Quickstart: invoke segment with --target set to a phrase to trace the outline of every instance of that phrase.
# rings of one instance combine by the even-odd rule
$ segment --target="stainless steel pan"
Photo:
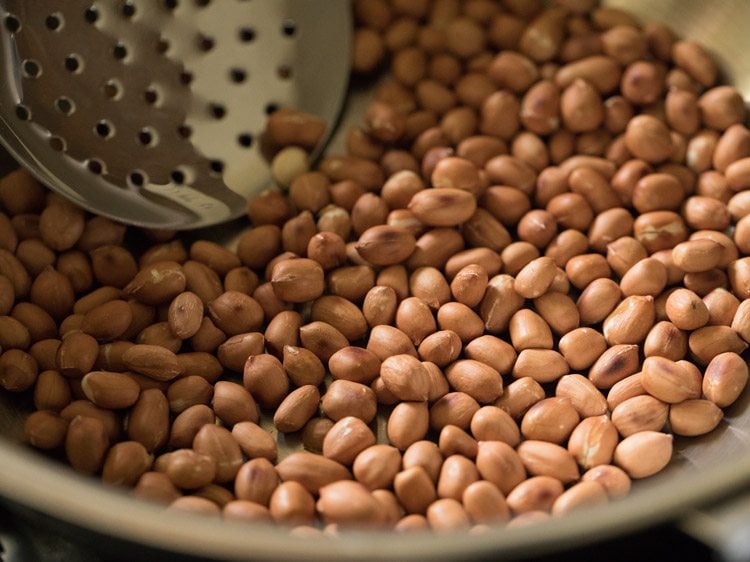
[[[176,553],[225,559],[282,560],[371,560],[464,559],[486,557],[509,558],[565,549],[631,532],[666,521],[677,521],[689,532],[714,546],[720,546],[727,559],[750,558],[750,494],[744,491],[750,483],[750,391],[726,413],[725,422],[710,435],[697,439],[676,440],[676,456],[666,471],[648,481],[638,483],[630,497],[606,507],[588,510],[535,527],[493,531],[480,535],[405,536],[379,533],[346,535],[336,540],[298,540],[273,527],[224,523],[207,518],[164,511],[78,475],[70,469],[21,445],[22,419],[31,406],[18,397],[0,393],[0,495],[24,517],[42,514],[86,536],[103,536]],[[709,45],[725,69],[727,80],[734,84],[750,99],[750,40],[746,34],[746,25],[750,20],[750,3],[745,0],[614,0],[607,3],[628,8],[645,19],[664,20],[682,35]],[[356,122],[369,94],[354,90],[350,94],[341,131],[345,129],[347,119]],[[237,225],[213,234],[230,241]],[[342,146],[342,133],[333,142]]]

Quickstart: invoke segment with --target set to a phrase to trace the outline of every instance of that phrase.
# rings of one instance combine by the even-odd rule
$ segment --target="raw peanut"
[[[573,430],[567,444],[568,450],[582,468],[587,469],[600,465],[605,465],[611,462],[618,440],[617,429],[606,415],[584,418]]]
[[[218,381],[214,386],[214,394],[212,400],[212,407],[217,417],[228,426],[232,426],[238,423],[248,421],[257,423],[259,419],[256,404],[251,394],[241,385],[228,381]]]
[[[496,485],[484,480],[471,483],[464,491],[461,500],[468,515],[475,524],[485,523],[491,524],[508,519],[510,514],[505,498]]]
[[[644,388],[648,393],[662,401],[672,404],[688,399],[700,397],[701,387],[700,371],[695,374],[690,370],[685,368],[680,364],[661,357],[648,357],[643,361],[641,382]]]
[[[709,400],[697,399],[692,399],[670,406],[669,413],[669,420],[671,429],[676,435],[691,436],[703,435],[715,429],[721,421],[723,417],[723,412],[715,403]]]
[[[31,285],[31,280],[27,271],[23,265],[14,254],[0,247],[0,273],[10,280],[12,284],[16,298],[24,297],[28,295]]]
[[[441,453],[446,457],[453,455],[461,455],[470,459],[475,459],[478,447],[476,439],[463,430],[453,425],[446,425],[440,432],[438,443]]]
[[[672,251],[672,258],[676,266],[686,272],[701,272],[710,270],[718,266],[722,257],[723,248],[720,243],[707,239],[698,239],[681,243],[674,247]]]
[[[256,423],[249,421],[242,421],[235,424],[232,429],[232,435],[237,442],[244,454],[251,458],[264,458],[274,462],[277,456],[277,448],[275,440],[264,430]]]
[[[672,211],[654,211],[640,215],[633,224],[635,238],[651,253],[664,249],[672,248],[687,238],[687,230],[682,218]]]
[[[553,345],[552,334],[549,325],[545,322],[543,318],[532,311],[527,309],[522,309],[515,313],[511,318],[509,325],[509,331],[513,347],[518,351],[535,348],[544,349],[552,349]]]
[[[87,474],[95,474],[102,468],[110,443],[104,423],[98,419],[79,415],[70,421],[65,439],[65,451],[68,462],[75,470]]]
[[[722,288],[717,288],[704,297],[703,300],[709,312],[709,318],[708,325],[731,325],[736,314],[740,306],[740,301],[730,292]],[[742,331],[739,327],[734,329],[742,336]]]
[[[456,361],[446,369],[446,376],[452,388],[457,391],[466,393],[480,403],[487,404],[495,401],[502,393],[502,379],[499,373],[491,367],[481,362],[469,359]]]
[[[642,386],[642,373],[639,372],[628,376],[614,384],[609,391],[607,395],[607,401],[611,411],[627,399],[637,396],[646,394],[646,390]]]
[[[349,342],[343,334],[331,325],[320,321],[316,321],[302,326],[299,330],[301,343],[307,349],[316,354],[321,361],[325,362],[337,351],[349,345]]]
[[[530,377],[522,377],[505,387],[503,394],[494,404],[509,414],[512,418],[517,419],[524,415],[531,406],[544,398],[545,394],[543,389],[537,381]]]
[[[233,371],[240,372],[242,371],[247,360],[251,356],[263,353],[264,345],[264,340],[263,335],[258,332],[251,332],[244,334],[238,334],[231,337],[218,346],[216,352],[219,362],[219,366]]]
[[[557,221],[554,215],[547,211],[535,209],[528,212],[522,217],[517,226],[518,237],[522,240],[530,243],[539,249],[546,247],[557,234]]]
[[[423,469],[428,477],[433,482],[437,482],[441,466],[443,461],[443,457],[439,449],[438,445],[431,441],[424,440],[420,440],[409,446],[404,452],[402,461],[403,469],[407,470],[413,467],[417,466]]]
[[[206,455],[214,459],[216,466],[216,472],[213,481],[220,484],[231,481],[237,474],[242,464],[243,459],[241,450],[228,429],[215,425],[208,424],[202,427],[194,437],[193,448],[197,453]]]
[[[458,500],[462,497],[464,491],[470,484],[479,480],[479,476],[476,467],[472,461],[461,455],[451,455],[445,459],[442,465],[437,486],[438,497],[444,498],[448,497]]]
[[[39,341],[31,345],[28,352],[38,363],[39,370],[57,370],[56,355],[58,349],[61,344],[60,340],[53,338],[47,338]]]
[[[721,408],[728,406],[736,401],[747,384],[748,376],[748,367],[744,360],[736,352],[726,352],[715,356],[709,363],[706,368],[702,383],[702,390],[705,397]]]
[[[278,523],[293,524],[305,524],[313,522],[315,511],[315,502],[311,494],[300,484],[294,481],[287,481],[279,484],[273,492],[269,501],[269,507],[270,513],[274,521]]]
[[[409,281],[409,290],[412,296],[420,298],[425,302],[433,309],[437,309],[450,300],[450,288],[445,278],[441,272],[435,268],[431,267],[420,267],[411,274]]]
[[[437,498],[435,486],[425,470],[420,466],[413,466],[404,470],[395,475],[394,481],[394,490],[400,502],[407,513],[414,514],[424,514]]]
[[[194,293],[187,291],[176,296],[170,304],[168,314],[168,321],[171,329],[175,335],[181,339],[188,339],[197,333],[203,318],[204,306],[200,298]]]
[[[285,346],[283,353],[283,367],[290,380],[297,386],[310,385],[317,386],[321,384],[325,375],[325,368],[319,358],[312,352],[304,348],[289,346]]]
[[[68,405],[71,401],[71,392],[70,387],[66,379],[57,370],[45,370],[40,372],[34,387],[34,405],[37,410],[50,410],[58,412]]]
[[[135,276],[124,288],[125,292],[145,304],[156,305],[168,302],[180,293],[184,291],[187,283],[185,273],[177,262],[164,261],[151,264],[141,269]]]
[[[401,301],[397,309],[395,321],[396,327],[406,334],[416,346],[420,344],[423,339],[436,331],[436,323],[432,313],[429,307],[424,301],[417,297],[409,297]]]
[[[76,416],[80,416],[89,418],[93,418],[101,422],[104,426],[107,435],[110,441],[117,441],[120,435],[122,427],[122,421],[116,413],[110,410],[103,409],[96,406],[88,400],[74,400],[60,412],[60,417],[69,422],[73,420]]]
[[[480,303],[484,295],[489,278],[486,270],[481,265],[475,264],[471,264],[461,269],[456,275],[450,285],[451,291],[455,299],[466,306],[473,307]]]
[[[607,343],[604,337],[598,332],[590,328],[577,328],[566,333],[560,339],[558,349],[572,370],[579,370],[589,368],[601,355],[607,348]]]
[[[442,268],[450,257],[464,248],[465,243],[463,238],[457,230],[450,228],[434,228],[426,232],[417,239],[415,250],[411,255],[406,264],[412,270],[416,270],[421,267],[427,267]],[[415,293],[412,289],[413,296],[421,296]]]
[[[143,445],[148,452],[152,453],[166,444],[170,433],[169,404],[167,399],[162,391],[157,389],[142,390],[130,411],[128,419],[127,432],[129,438]],[[192,445],[192,436],[186,444]],[[177,446],[176,442],[170,444]],[[213,414],[210,421],[213,422]]]
[[[379,225],[366,230],[360,237],[357,243],[356,248],[359,254],[370,263],[381,266],[393,265],[406,260],[415,248],[416,240],[412,234],[401,228],[384,225]]]
[[[169,504],[181,496],[181,494],[171,481],[167,475],[160,472],[150,471],[143,474],[135,485],[132,492],[135,497],[141,498],[163,504]]]
[[[476,209],[476,198],[470,193],[461,189],[449,188],[434,188],[423,190],[415,194],[408,205],[408,209],[412,211],[421,222],[431,226],[446,227],[459,225],[467,221],[474,213]]]
[[[561,87],[566,87],[572,83],[575,79],[580,78],[584,79],[591,83],[601,92],[606,94],[615,89],[619,83],[620,79],[620,70],[617,63],[613,58],[601,55],[594,55],[569,63],[558,70],[555,76],[556,83]]]
[[[563,268],[570,259],[575,256],[586,252],[588,248],[588,239],[584,234],[576,230],[569,229],[562,232],[554,239],[550,243],[545,250],[545,255],[554,259],[557,266]]]
[[[611,347],[604,352],[597,360],[591,368],[589,372],[589,378],[598,389],[608,389],[621,380],[636,372],[639,368],[638,349],[638,345],[619,344]]]
[[[214,270],[220,275],[225,275],[234,268],[240,266],[240,259],[233,253],[217,243],[205,240],[197,240],[191,245],[189,255],[191,259],[204,264]]]
[[[459,501],[451,498],[443,498],[435,501],[427,508],[426,516],[431,529],[437,532],[455,532],[469,527],[470,523],[468,515]]]
[[[312,306],[310,318],[315,322],[324,322],[335,328],[349,340],[357,340],[364,336],[367,329],[367,322],[363,314],[355,304],[344,298],[334,295],[327,295],[316,299]]]
[[[654,299],[650,296],[636,296],[626,297],[605,319],[603,325],[603,333],[605,338],[610,345],[629,344],[638,344],[644,341],[654,322],[655,318]]]
[[[695,330],[707,324],[709,317],[709,313],[705,304],[694,292],[687,289],[677,289],[670,294],[666,302],[666,314],[670,321],[679,329],[689,331]]]
[[[592,250],[604,253],[608,244],[624,236],[632,235],[635,222],[632,216],[627,210],[620,207],[616,207],[607,210],[597,215],[588,230],[588,234],[589,244]],[[642,240],[636,238],[645,246]]]
[[[647,258],[647,252],[640,242],[629,236],[624,236],[608,244],[606,248],[607,252],[607,262],[615,273],[621,278],[625,275],[627,271],[637,263]]]
[[[354,461],[352,469],[355,479],[371,490],[389,488],[392,484],[401,464],[401,453],[392,446],[380,444],[370,446],[359,453]]]
[[[644,353],[645,357],[656,356],[661,356],[674,361],[677,361],[686,357],[688,345],[687,335],[674,324],[667,321],[661,321],[654,325],[647,337],[644,343]]]
[[[589,379],[577,374],[572,374],[561,377],[556,385],[555,396],[568,399],[575,410],[583,418],[602,415],[607,412],[607,402],[604,396],[593,384]]]
[[[548,511],[552,506],[555,501],[563,492],[564,488],[562,482],[557,478],[545,475],[540,476],[534,476],[522,482],[511,491],[507,496],[506,501],[513,512],[518,514],[539,511]]]
[[[578,479],[579,475],[578,467],[572,455],[564,448],[553,443],[535,440],[526,440],[517,447],[517,452],[527,471],[534,476],[550,476],[559,480],[564,483],[568,483]]]
[[[321,411],[328,417],[335,421],[350,416],[355,417],[369,423],[373,420],[377,412],[376,398],[372,390],[363,384],[346,380],[336,380],[329,385],[321,401]]]
[[[580,313],[581,323],[586,325],[595,324],[605,319],[617,306],[621,300],[621,293],[620,288],[615,282],[610,279],[601,278],[593,281],[583,290],[576,303]]]
[[[198,295],[202,302],[206,305],[211,301],[219,297],[223,291],[223,287],[220,278],[216,272],[204,264],[193,260],[189,260],[183,264],[182,268],[186,281],[186,289]]]
[[[217,517],[221,515],[221,507],[211,500],[199,496],[189,495],[178,498],[171,502],[168,508],[169,510],[180,511],[207,516],[213,516]]]
[[[279,476],[274,468],[273,464],[267,459],[263,458],[257,458],[244,463],[237,472],[234,484],[234,489],[237,499],[251,501],[264,506],[268,506],[269,500],[279,481]]]
[[[454,332],[450,330],[442,330],[427,336],[419,345],[418,352],[420,359],[431,362],[442,368],[456,360],[461,353],[462,345],[459,336]]]
[[[93,371],[84,376],[81,382],[82,389],[87,398],[97,406],[108,409],[120,409],[132,406],[137,400],[140,393],[140,388],[136,382],[125,374],[102,371]]]
[[[699,365],[704,365],[709,363],[713,358],[722,353],[729,352],[742,353],[747,347],[747,343],[733,330],[725,326],[706,326],[691,333],[688,340],[689,349]]]
[[[276,465],[276,469],[282,481],[296,481],[312,494],[317,494],[322,487],[338,481],[351,479],[351,474],[347,468],[334,460],[308,452],[294,452]]]
[[[591,481],[596,482],[602,486],[610,499],[618,499],[624,497],[629,493],[631,486],[631,481],[629,475],[619,467],[610,464],[606,464],[593,467],[582,476],[582,481]]]
[[[210,317],[217,327],[229,336],[256,331],[260,328],[263,320],[263,310],[257,300],[252,297],[236,291],[227,291],[207,304],[207,310]]]
[[[501,441],[507,443],[512,446],[516,446],[521,441],[521,433],[517,424],[506,411],[496,406],[484,406],[475,412],[472,417],[470,427],[472,435],[479,441]]]
[[[401,354],[410,355],[416,358],[417,354],[413,344],[407,335],[400,330],[391,326],[380,325],[375,327],[371,330],[366,349],[376,356],[379,360],[383,361],[392,356]]]
[[[580,421],[579,414],[569,399],[562,397],[554,397],[544,399],[532,405],[524,415],[521,424],[521,432],[527,440],[537,440],[561,444],[566,441],[572,431]]]
[[[177,450],[158,457],[154,465],[154,469],[165,473],[174,486],[185,489],[195,489],[210,484],[215,478],[217,467],[215,459],[211,456],[197,452],[192,449],[177,449]]]
[[[288,302],[304,302],[316,299],[324,292],[324,276],[322,267],[314,260],[303,258],[280,261],[272,270],[271,283],[275,295],[282,300]]]
[[[21,350],[15,349],[11,349],[3,352],[0,356],[0,386],[9,391],[14,392],[22,392],[32,387],[37,379],[38,371],[38,366],[36,361],[31,355]]]
[[[668,280],[666,267],[658,260],[654,258],[646,258],[634,264],[622,277],[620,284],[621,291],[625,297],[637,295],[643,296],[648,295],[654,297],[658,296],[665,288]]]
[[[660,431],[666,422],[669,409],[667,404],[649,395],[643,395],[630,398],[617,405],[612,412],[611,419],[618,432],[624,437],[645,430]]]
[[[103,285],[108,285],[120,288],[124,287],[133,280],[138,271],[138,266],[132,253],[123,247],[107,245],[99,247],[90,253],[91,261],[91,267],[94,277]]]
[[[440,430],[446,425],[453,424],[463,429],[467,429],[473,416],[480,407],[476,400],[464,392],[450,392],[436,401],[430,409],[429,416],[430,426],[436,430]]]
[[[514,313],[522,307],[524,298],[514,290],[514,279],[508,275],[501,274],[494,277],[489,281],[485,295],[480,305],[480,315],[488,332],[496,334],[506,330],[510,319]]]
[[[427,407],[425,402],[406,402],[401,402],[393,409],[387,423],[386,433],[391,444],[400,450],[405,450],[414,443],[424,438],[427,433],[432,416]]]
[[[123,359],[124,363],[129,369],[147,376],[159,381],[169,381],[174,379],[182,374],[182,368],[175,354],[165,348],[155,345],[138,344],[131,347],[123,353]]]
[[[520,352],[513,368],[512,372],[513,378],[519,378],[528,376],[541,383],[545,383],[554,381],[569,372],[569,367],[562,355],[556,351],[552,350],[536,349],[526,349]]]
[[[584,481],[576,484],[567,490],[556,499],[552,506],[551,513],[556,516],[567,514],[573,511],[584,508],[608,504],[608,497],[606,492],[602,485],[594,481]]]
[[[24,437],[31,445],[39,449],[46,450],[56,449],[65,442],[66,435],[68,428],[68,421],[59,416],[58,414],[49,410],[39,409],[27,416],[24,426]]]
[[[399,400],[410,401],[422,401],[427,399],[429,392],[429,376],[423,365],[415,358],[409,355],[402,354],[387,358],[381,365],[380,374],[387,389],[395,395]]]
[[[93,308],[84,314],[83,321],[81,327],[82,331],[92,336],[100,341],[110,341],[122,337],[131,325],[133,320],[133,313],[132,309],[128,303],[122,300],[114,299]]]
[[[394,289],[390,287],[378,285],[369,290],[365,297],[362,307],[363,314],[369,326],[372,328],[378,325],[391,324],[394,320],[397,308],[398,298]]]
[[[103,466],[102,478],[103,482],[114,485],[130,487],[134,486],[141,476],[150,469],[153,459],[143,445],[135,441],[125,441],[113,445],[109,450]]]
[[[38,275],[31,285],[29,296],[32,303],[42,308],[51,316],[58,321],[60,321],[72,312],[75,298],[72,286],[68,278],[64,275],[51,267],[47,267]]]
[[[252,501],[246,500],[232,500],[222,506],[218,505],[221,509],[221,515],[224,520],[231,520],[253,522],[270,522],[271,518],[269,510],[264,506]]]
[[[604,119],[604,110],[599,92],[589,83],[582,79],[575,79],[562,93],[560,100],[560,111],[564,126],[572,132],[577,133],[592,131],[598,128]]]
[[[611,271],[605,258],[598,254],[583,254],[572,258],[566,263],[565,272],[570,281],[576,288],[583,289],[597,279],[606,278],[611,276]]]
[[[729,129],[732,125],[743,122],[746,114],[744,103],[741,95],[733,86],[716,86],[707,91],[699,98],[698,103],[701,113],[702,121],[706,126],[723,131]]]
[[[443,189],[444,188],[450,188],[461,189],[479,196],[486,186],[481,179],[476,165],[469,160],[455,156],[449,156],[439,160],[431,174],[430,179],[433,188]],[[474,113],[468,113],[473,117]],[[452,116],[449,112],[448,117]]]
[[[325,436],[334,424],[332,420],[322,417],[314,417],[306,423],[302,431],[302,442],[306,450],[318,453],[322,453],[322,446]]]
[[[278,406],[273,418],[275,427],[280,431],[287,433],[300,430],[311,417],[316,413],[320,399],[320,394],[317,388],[312,385],[306,385],[298,388],[287,395]]]
[[[377,377],[380,371],[381,362],[375,354],[364,348],[348,346],[341,349],[332,355],[329,360],[328,365],[330,372],[335,379],[340,379],[364,384],[368,384]]]
[[[31,337],[28,329],[18,320],[10,316],[0,316],[0,348],[5,350],[10,349],[28,349],[31,343]]]
[[[631,478],[644,478],[660,471],[667,465],[672,455],[673,439],[671,435],[653,431],[643,431],[627,437],[617,445],[614,455],[614,463],[626,471]]]
[[[264,333],[264,339],[267,351],[278,357],[282,357],[284,345],[299,346],[299,341],[298,332],[302,322],[301,316],[296,311],[283,311],[274,317],[268,324]]]
[[[351,527],[363,528],[377,525],[380,517],[380,505],[368,489],[358,482],[343,480],[320,487],[320,497],[315,505],[318,512],[326,523],[334,523],[342,528]]]
[[[555,291],[550,291],[539,297],[534,300],[534,305],[537,311],[555,334],[560,335],[565,334],[577,328],[580,320],[578,309],[575,303],[567,294]]]
[[[750,303],[746,304],[747,300],[743,300],[738,306],[732,319],[731,324],[731,328],[734,330],[746,341],[750,340],[750,318],[747,317],[750,312]]]
[[[172,382],[167,390],[167,396],[169,403],[170,410],[177,415],[189,407],[196,404],[209,404],[213,391],[213,386],[200,376],[189,376],[187,377],[182,377]]]
[[[245,387],[263,408],[273,408],[278,406],[287,394],[289,389],[289,379],[280,361],[271,355],[264,354],[249,357],[244,367],[243,376],[243,383]]]
[[[43,241],[52,249],[58,251],[68,250],[74,246],[81,236],[85,227],[85,219],[83,210],[61,198],[55,198],[53,204],[48,204],[40,214],[39,223],[39,228]]]
[[[746,258],[741,258],[732,262],[728,265],[727,272],[728,278],[732,289],[734,293],[739,299],[744,300],[750,298],[750,261]]]
[[[499,338],[492,335],[483,335],[471,341],[465,348],[465,356],[469,359],[476,360],[490,366],[501,374],[509,374],[515,362],[517,355],[515,350],[511,345]]]
[[[516,292],[524,298],[537,298],[546,292],[552,283],[556,271],[554,261],[548,257],[541,257],[532,261],[521,270],[516,277],[513,287]]]

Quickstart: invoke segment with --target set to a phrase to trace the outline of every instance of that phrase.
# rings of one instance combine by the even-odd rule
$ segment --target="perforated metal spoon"
[[[244,213],[247,198],[270,184],[269,165],[261,154],[258,140],[269,112],[279,107],[294,107],[321,116],[332,130],[346,94],[350,56],[351,17],[347,0],[112,0],[68,0],[52,1],[0,0],[0,54],[4,75],[0,83],[0,142],[43,182],[91,211],[128,223],[150,227],[186,229],[221,223]]]

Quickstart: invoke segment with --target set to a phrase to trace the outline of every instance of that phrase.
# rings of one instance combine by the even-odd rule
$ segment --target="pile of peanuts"
[[[671,461],[674,435],[695,436],[713,431],[747,384],[748,368],[741,355],[750,341],[750,222],[750,139],[742,96],[732,87],[717,85],[717,67],[701,45],[678,38],[663,24],[640,25],[627,13],[586,0],[558,0],[546,8],[540,0],[355,0],[354,72],[374,73],[389,65],[362,122],[347,135],[347,155],[327,155],[314,172],[273,162],[281,189],[262,193],[247,204],[251,224],[233,251],[208,240],[187,243],[163,233],[135,253],[123,244],[125,228],[101,217],[92,217],[17,171],[0,181],[0,383],[7,391],[32,393],[36,410],[24,425],[27,439],[36,448],[62,452],[74,469],[178,509],[250,521],[274,521],[303,536],[330,535],[351,527],[439,531],[525,525],[624,497],[635,480],[656,474]],[[269,130],[289,144],[311,130],[300,112],[282,111],[270,116]],[[278,445],[297,442],[304,450],[280,451]]]

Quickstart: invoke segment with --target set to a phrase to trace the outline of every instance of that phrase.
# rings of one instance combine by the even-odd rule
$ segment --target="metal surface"
[[[141,0],[113,1],[70,0],[53,2],[1,0],[0,9],[0,57],[4,74],[0,83],[0,138],[14,155],[47,184],[90,210],[128,223],[161,228],[191,228],[224,222],[245,212],[246,198],[271,185],[269,166],[260,149],[260,137],[269,111],[277,107],[296,107],[322,117],[333,129],[345,94],[350,61],[349,44],[350,16],[346,0],[311,2],[304,0],[205,1]]]
[[[276,528],[222,522],[173,512],[166,516],[160,508],[128,498],[121,492],[101,486],[46,457],[17,444],[21,439],[21,421],[31,405],[0,392],[0,432],[8,439],[0,441],[0,495],[44,513],[95,532],[182,553],[226,559],[281,560],[435,560],[529,556],[628,533],[669,520],[683,520],[692,532],[717,545],[730,545],[748,519],[745,505],[726,506],[724,513],[717,505],[737,498],[750,484],[750,391],[726,412],[726,417],[718,429],[705,437],[676,440],[676,455],[666,471],[647,481],[637,482],[632,496],[606,507],[578,513],[535,527],[508,530],[498,529],[481,535],[409,536],[380,533],[346,535],[336,540],[297,539]],[[627,0],[612,2],[644,15],[651,9],[656,17],[670,22],[683,36],[697,38],[706,44],[724,61],[724,68],[749,97],[750,58],[736,56],[749,41],[734,22],[750,21],[750,3],[743,0],[705,3],[699,0]],[[342,148],[347,125],[358,122],[370,93],[357,89],[349,96],[343,122],[331,146]],[[730,21],[722,33],[706,36],[701,25],[704,21]],[[223,231],[213,231],[220,240],[232,240],[237,234],[232,224]],[[734,521],[730,526],[727,514],[731,512]]]

